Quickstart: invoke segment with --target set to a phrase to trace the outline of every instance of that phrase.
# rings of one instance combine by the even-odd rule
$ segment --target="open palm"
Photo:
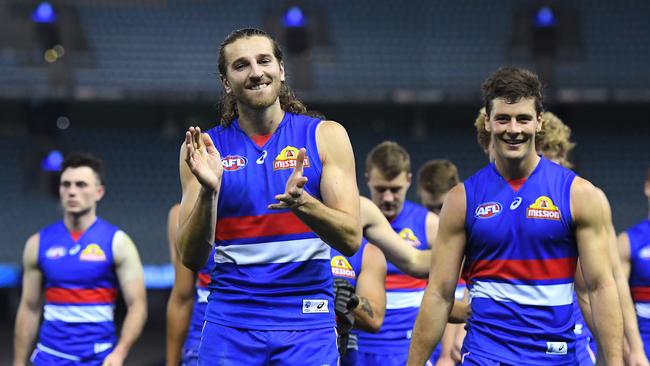
[[[186,138],[185,142],[186,154],[185,160],[191,171],[203,187],[215,190],[218,190],[220,186],[223,170],[220,154],[213,143],[209,135],[202,133],[200,127],[190,127],[186,133]]]
[[[304,196],[303,198],[304,187],[307,182],[307,178],[303,174],[304,169],[303,166],[306,154],[305,148],[301,148],[296,159],[296,165],[292,173],[289,177],[286,184],[285,191],[283,194],[276,195],[274,198],[280,202],[267,206],[271,209],[284,209],[297,207],[304,203]]]

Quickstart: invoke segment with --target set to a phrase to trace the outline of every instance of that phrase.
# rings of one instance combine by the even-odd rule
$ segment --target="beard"
[[[265,88],[260,91],[256,91],[245,88],[242,88],[237,90],[233,89],[233,95],[239,104],[248,108],[255,110],[259,110],[267,108],[273,105],[278,100],[281,89],[281,83],[278,81],[273,81]]]

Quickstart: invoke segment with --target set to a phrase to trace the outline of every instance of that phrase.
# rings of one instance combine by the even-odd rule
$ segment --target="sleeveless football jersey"
[[[630,246],[630,278],[629,283],[637,315],[638,324],[645,350],[646,355],[650,355],[650,220],[646,219],[627,230]]]
[[[387,261],[386,296],[386,312],[384,322],[378,333],[359,332],[359,347],[361,352],[383,354],[408,352],[412,330],[418,313],[423,294],[428,280],[415,278],[403,273],[391,263]],[[405,201],[402,211],[391,223],[392,228],[406,241],[418,249],[423,250],[428,248],[428,241],[426,233],[426,218],[428,213],[427,209],[409,201]]]
[[[305,190],[320,201],[321,164],[316,143],[316,129],[321,120],[286,112],[284,118],[268,141],[261,147],[255,144],[240,127],[236,120],[227,128],[219,126],[207,131],[221,155],[224,169],[218,200],[215,245],[215,265],[211,273],[210,291],[205,320],[225,326],[258,330],[302,330],[335,327],[333,303],[333,284],[330,263],[330,247],[289,210],[280,211],[267,209],[268,204],[277,202],[274,196],[284,192],[287,181],[295,166],[299,149],[305,147],[304,174],[308,179]]]
[[[185,350],[198,350],[203,324],[205,317],[205,313],[208,300],[209,292],[208,286],[210,282],[210,273],[214,265],[214,247],[204,267],[200,269],[197,275],[195,287],[196,289],[192,313],[187,336],[184,346]]]
[[[543,158],[519,190],[514,191],[492,163],[465,181],[466,197],[466,266],[472,311],[464,346],[470,352],[513,365],[572,365],[576,363],[576,351],[573,314],[574,278],[578,253],[573,231],[570,207],[570,189],[575,176],[573,172]]]
[[[113,315],[118,284],[115,272],[112,248],[113,238],[119,229],[98,217],[77,242],[73,240],[64,223],[60,221],[41,230],[38,255],[38,264],[42,272],[45,292],[44,320],[41,326],[37,346],[37,350],[71,361],[79,361],[113,348],[116,341],[113,319]]]

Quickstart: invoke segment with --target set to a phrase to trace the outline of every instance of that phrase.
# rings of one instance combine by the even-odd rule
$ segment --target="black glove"
[[[347,280],[340,278],[334,278],[335,311],[337,320],[338,344],[339,352],[342,357],[346,353],[350,331],[354,325],[354,315],[353,310],[359,305],[359,300],[355,293],[355,289]]]

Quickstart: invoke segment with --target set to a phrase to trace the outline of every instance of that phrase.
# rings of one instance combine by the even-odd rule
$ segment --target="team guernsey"
[[[195,286],[195,292],[193,309],[186,339],[183,348],[183,354],[182,356],[184,365],[196,364],[196,359],[198,356],[198,351],[208,298],[209,292],[208,286],[210,282],[210,273],[214,265],[214,250],[213,248],[205,265],[198,271]]]
[[[334,278],[340,278],[347,281],[356,288],[357,280],[361,272],[362,268],[363,253],[368,241],[364,237],[358,251],[351,257],[346,257],[334,248],[331,248],[331,264],[332,274]],[[341,360],[341,366],[358,366],[358,347],[357,332],[353,331],[349,337],[346,354]]]
[[[98,217],[77,241],[73,240],[62,220],[43,229],[40,233],[38,256],[38,263],[43,275],[45,293],[44,320],[40,329],[39,339],[32,359],[35,365],[73,361],[88,364],[101,364],[102,360],[114,347],[116,340],[113,319],[113,315],[118,285],[114,264],[112,248],[113,238],[119,229]]]
[[[650,355],[650,220],[646,219],[627,230],[630,247],[630,262],[631,262],[629,283],[636,310],[639,329],[644,346],[646,355]]]
[[[361,353],[378,355],[399,354],[407,355],[412,331],[427,282],[426,279],[418,279],[405,274],[388,261],[387,266],[386,289],[386,310],[385,319],[378,333],[359,332],[359,348]],[[423,250],[428,248],[426,230],[426,219],[428,212],[426,208],[405,200],[401,213],[391,222],[392,228],[406,241],[418,249]]]
[[[209,322],[233,328],[264,331],[277,330],[292,331],[328,328],[333,329],[335,325],[333,302],[333,283],[330,265],[330,247],[324,242],[289,210],[281,211],[267,209],[267,205],[277,202],[275,195],[284,193],[286,183],[295,166],[299,149],[305,147],[304,174],[308,179],[305,190],[320,201],[320,179],[322,167],[316,143],[316,130],[320,120],[287,112],[270,138],[261,147],[253,142],[240,127],[236,119],[230,127],[219,126],[207,131],[220,153],[224,169],[218,200],[214,260],[205,319]]]
[[[573,172],[541,157],[539,163],[520,189],[514,190],[491,163],[464,182],[466,193],[466,267],[472,314],[467,324],[468,330],[463,347],[463,353],[493,360],[510,365],[573,365],[577,364],[573,312],[574,278],[578,252],[572,229],[572,217],[570,209],[570,189],[575,176]]]

